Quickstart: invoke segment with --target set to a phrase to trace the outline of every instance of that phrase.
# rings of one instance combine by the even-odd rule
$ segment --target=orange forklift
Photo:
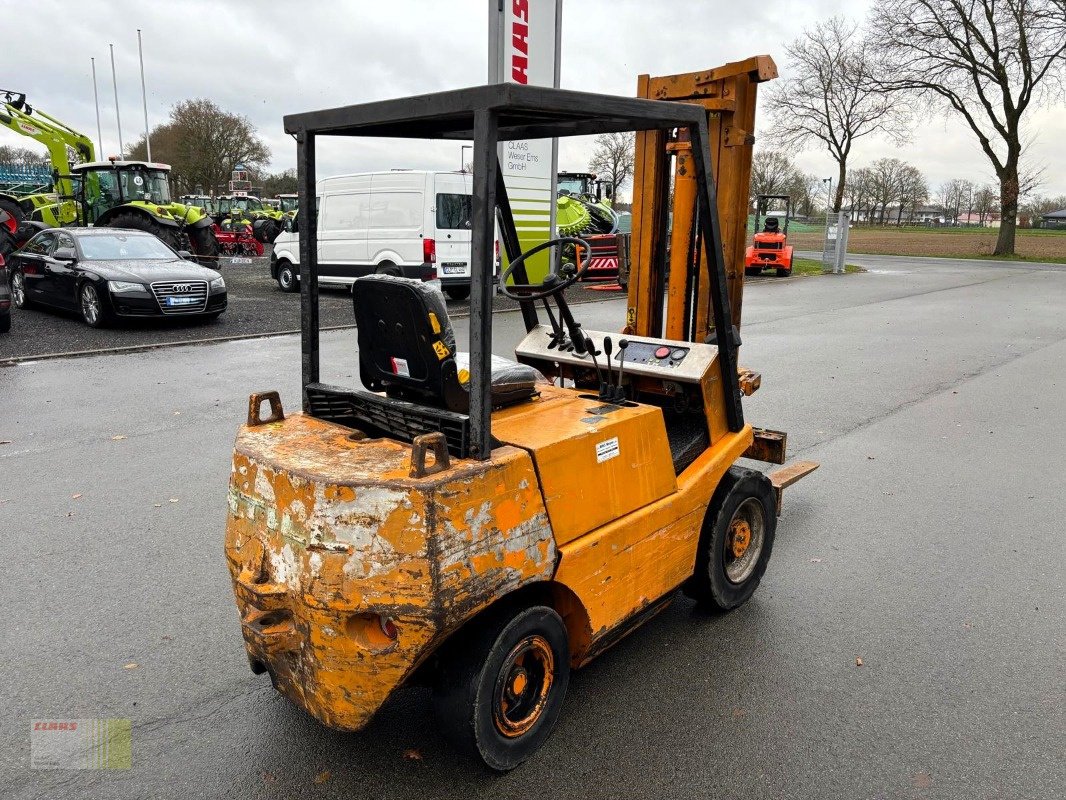
[[[711,156],[722,118],[697,104],[617,97],[514,84],[501,84],[286,116],[284,129],[296,137],[301,227],[302,412],[286,414],[276,391],[252,395],[233,453],[225,550],[251,670],[268,673],[275,688],[325,725],[342,730],[361,730],[391,694],[410,684],[429,685],[442,731],[459,747],[498,772],[511,769],[532,755],[551,732],[562,710],[570,674],[667,606],[681,589],[705,608],[725,612],[747,601],[763,578],[773,548],[781,488],[814,467],[801,464],[777,479],[735,464],[742,457],[784,462],[785,434],[755,429],[744,418],[741,396],[759,386],[758,375],[736,367],[740,337],[731,311]],[[425,283],[380,274],[357,279],[352,292],[362,387],[328,385],[320,380],[315,151],[321,136],[473,140],[472,287],[468,350],[462,353],[442,295]],[[634,263],[634,274],[649,293],[641,307],[664,306],[686,335],[666,335],[662,320],[631,316],[625,333],[585,329],[565,294],[589,270],[588,244],[571,236],[522,251],[497,155],[501,141],[628,131],[650,132],[637,180],[645,211],[667,217],[669,174],[682,141],[692,176],[689,244],[668,254],[667,236],[644,237],[649,260]],[[496,288],[519,302],[526,335],[514,346],[514,361],[493,356],[494,227],[497,222],[508,262]],[[551,250],[555,268],[542,282],[530,283],[524,263],[543,250]],[[737,173],[728,195],[741,197],[748,175]],[[574,265],[560,259],[568,247],[587,255]],[[657,277],[671,266],[670,291]]]
[[[789,277],[792,271],[793,257],[793,248],[787,241],[788,228],[791,216],[791,197],[787,195],[759,195],[757,198],[752,245],[748,247],[745,256],[745,274],[749,276],[759,275],[764,269],[775,268],[777,277]],[[770,211],[771,205],[775,203],[784,206],[783,211]],[[762,230],[759,223],[765,214]]]

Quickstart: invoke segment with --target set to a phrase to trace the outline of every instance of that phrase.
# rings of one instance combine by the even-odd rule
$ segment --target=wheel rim
[[[765,539],[765,530],[766,526],[763,506],[754,498],[748,498],[736,510],[728,528],[724,543],[724,560],[726,577],[732,584],[741,584],[751,577],[760,559]]]
[[[11,288],[13,301],[16,307],[20,308],[24,307],[25,299],[24,279],[21,273],[16,272],[12,278]]]
[[[541,717],[550,694],[555,674],[554,654],[548,641],[537,633],[523,639],[510,652],[501,667],[496,680],[493,708],[493,718],[497,731],[507,738],[516,738],[530,731]]]
[[[283,288],[287,289],[291,287],[292,283],[292,275],[291,271],[287,267],[281,271],[280,276],[281,283]]]
[[[87,323],[94,325],[98,322],[100,315],[100,302],[96,290],[90,285],[86,285],[82,291],[81,306],[83,316]]]

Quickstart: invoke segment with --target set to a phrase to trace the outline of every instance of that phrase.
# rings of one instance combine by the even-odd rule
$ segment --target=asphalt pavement
[[[213,320],[198,320],[194,318],[118,318],[105,328],[93,329],[84,324],[76,312],[40,307],[14,311],[11,333],[0,336],[0,362],[68,353],[144,347],[268,335],[298,331],[300,326],[300,297],[298,293],[283,293],[271,278],[268,258],[244,259],[251,263],[233,263],[224,258],[218,268],[226,280],[229,304],[225,313]],[[320,324],[323,328],[350,327],[354,322],[350,290],[344,287],[322,286],[320,290]],[[568,298],[576,304],[601,300],[606,296],[623,296],[620,290],[609,291],[604,283],[581,283],[569,289]],[[469,301],[446,298],[450,315],[463,317],[469,313]],[[494,299],[494,309],[517,308],[517,302],[498,294]]]
[[[502,778],[456,756],[441,742],[423,690],[402,691],[358,734],[330,732],[273,692],[267,678],[248,671],[222,549],[231,443],[250,392],[278,389],[288,407],[299,401],[299,345],[292,335],[111,356],[27,363],[0,369],[0,598],[5,679],[0,684],[0,795],[5,798],[290,797],[383,798],[1061,798],[1065,792],[1064,569],[1062,447],[1066,431],[1066,266],[857,257],[867,274],[762,282],[746,291],[741,362],[763,373],[762,389],[744,405],[752,423],[789,431],[789,454],[819,461],[822,468],[787,491],[770,569],[751,602],[726,616],[703,616],[684,598],[573,677],[559,727],[536,758]],[[128,771],[30,770],[30,721],[43,718],[131,718],[133,765]],[[323,334],[324,380],[353,383],[357,368],[354,331]],[[577,318],[593,329],[621,326],[625,302],[612,300],[580,307]],[[496,315],[496,351],[504,355],[520,334],[518,314]]]

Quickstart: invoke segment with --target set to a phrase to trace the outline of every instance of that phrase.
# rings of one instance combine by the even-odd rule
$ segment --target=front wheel
[[[772,485],[766,476],[756,471],[732,467],[724,477],[715,492],[703,524],[694,573],[683,588],[686,594],[703,606],[722,611],[728,611],[741,605],[749,599],[761,581],[771,554],[776,528],[776,501]]]
[[[277,282],[281,291],[289,293],[294,292],[298,290],[297,276],[293,265],[286,261],[278,263]]]
[[[534,754],[549,736],[559,717],[569,681],[569,650],[567,632],[562,619],[553,609],[545,606],[534,606],[512,614],[490,612],[486,618],[458,636],[449,646],[434,693],[434,706],[442,728],[458,748],[481,759],[491,769],[502,772],[513,769]]]
[[[91,283],[84,283],[79,292],[79,302],[78,307],[83,321],[89,326],[95,328],[102,327],[106,320],[107,313],[97,288]]]

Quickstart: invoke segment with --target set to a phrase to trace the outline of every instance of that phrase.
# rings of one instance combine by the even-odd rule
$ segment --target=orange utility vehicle
[[[791,275],[793,260],[793,247],[787,243],[787,235],[791,214],[791,198],[786,195],[759,195],[757,199],[754,226],[753,244],[747,248],[745,259],[745,273],[750,276],[759,275],[764,269],[775,268],[777,277],[787,277]],[[783,210],[769,210],[774,202],[783,206]],[[765,220],[760,231],[760,222],[765,214]]]
[[[780,486],[811,467],[797,468],[782,482],[734,465],[741,456],[783,461],[784,434],[754,430],[744,417],[740,394],[757,386],[759,376],[737,369],[739,338],[730,307],[711,160],[721,119],[697,105],[503,84],[286,116],[284,129],[296,137],[301,228],[303,413],[285,414],[276,391],[253,395],[234,449],[225,550],[252,672],[269,672],[274,687],[328,727],[360,730],[390,695],[407,684],[429,684],[444,733],[495,771],[514,768],[542,745],[560,714],[570,674],[664,608],[681,588],[707,608],[727,611],[747,601],[762,579],[773,547]],[[353,292],[362,388],[329,385],[320,380],[314,149],[321,135],[474,140],[470,352],[462,353],[442,295],[422,282],[381,275],[357,279]],[[638,170],[646,210],[666,210],[675,143],[685,141],[693,180],[687,217],[697,235],[668,258],[686,280],[671,278],[670,313],[689,321],[688,336],[664,336],[660,320],[633,319],[629,335],[583,329],[564,297],[589,264],[561,265],[541,283],[529,284],[524,262],[546,248],[589,253],[587,242],[565,237],[522,252],[496,153],[500,141],[651,129],[657,161]],[[498,291],[519,301],[526,334],[514,347],[514,362],[493,356],[494,224],[498,224],[508,263]],[[644,280],[667,266],[666,238],[659,236],[633,271],[662,309],[666,288]],[[720,332],[709,344],[702,331]]]

